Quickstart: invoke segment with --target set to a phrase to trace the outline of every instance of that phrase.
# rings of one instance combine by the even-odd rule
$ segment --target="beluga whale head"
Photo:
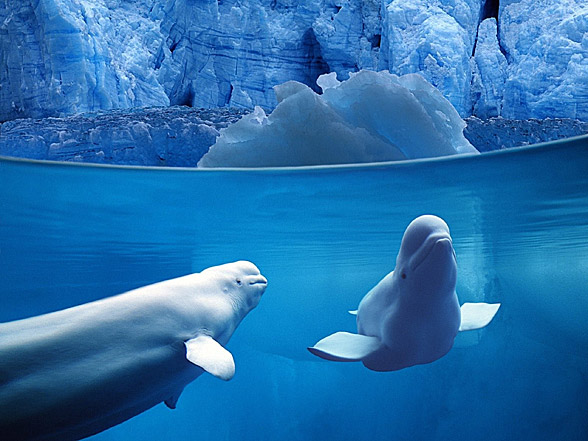
[[[240,312],[245,315],[257,306],[267,286],[267,279],[262,275],[256,265],[248,261],[240,261],[208,268],[200,273],[207,277],[210,283],[216,284],[218,288],[231,303],[235,312]]]
[[[423,215],[413,220],[407,228],[403,236],[399,253],[397,257],[394,275],[398,282],[407,286],[402,292],[408,293],[419,296],[434,296],[452,294],[455,289],[457,276],[457,261],[448,225],[441,218],[431,215]]]

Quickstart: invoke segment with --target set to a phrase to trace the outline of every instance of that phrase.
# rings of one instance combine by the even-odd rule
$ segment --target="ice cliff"
[[[227,106],[273,108],[277,103],[272,87],[293,79],[318,91],[314,82],[323,73],[336,72],[340,81],[359,69],[386,70],[398,75],[418,72],[436,86],[463,116],[522,118],[564,117],[588,120],[588,5],[582,0],[338,0],[0,0],[0,120],[28,117],[60,116],[97,110],[149,106],[186,105],[209,108]]]

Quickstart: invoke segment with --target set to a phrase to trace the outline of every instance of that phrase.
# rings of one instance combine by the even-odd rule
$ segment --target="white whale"
[[[77,440],[97,433],[122,422],[162,402],[172,409],[185,386],[206,371],[224,380],[232,379],[235,371],[233,357],[224,347],[240,322],[258,303],[268,283],[253,263],[241,261],[209,268],[201,272],[143,287],[123,294],[56,312],[0,325],[0,440],[20,441],[54,440],[62,441]]]
[[[460,308],[455,290],[457,271],[456,259],[448,226],[441,218],[426,214],[417,218],[410,223],[403,237],[395,269],[366,294],[360,303],[358,310],[350,312],[356,315],[358,333],[338,332],[321,340],[313,347],[308,348],[311,353],[325,359],[333,361],[362,361],[367,368],[377,371],[394,371],[415,365],[433,362],[446,354],[451,348],[458,331],[477,329],[486,326],[496,314],[500,304],[466,303]]]

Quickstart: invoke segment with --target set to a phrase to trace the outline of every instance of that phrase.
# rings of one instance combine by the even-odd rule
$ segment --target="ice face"
[[[198,163],[198,167],[250,167],[295,166],[385,161],[478,152],[463,136],[464,122],[453,107],[438,90],[416,73],[399,77],[384,71],[378,72],[364,70],[339,83],[332,74],[319,77],[318,84],[325,90],[321,96],[301,83],[291,81],[275,88],[279,104],[269,116],[260,108],[222,131],[217,141]]]
[[[499,33],[484,15],[490,1],[480,0],[303,0],[200,0],[0,0],[0,121],[24,117],[64,116],[93,110],[153,106],[182,105],[211,108],[227,106],[273,108],[277,103],[272,87],[293,79],[318,91],[316,80],[322,73],[335,72],[340,82],[360,69],[387,70],[395,74],[419,73],[443,93],[463,118],[473,113],[482,117],[498,114],[508,118],[568,117],[588,120],[588,7],[583,0],[546,0],[539,5],[531,0],[502,0],[497,17]]]
[[[531,0],[513,1],[509,0],[500,2],[501,9],[499,18],[500,26],[499,38],[509,64],[505,90],[502,116],[506,118],[543,118],[559,116],[588,120],[588,4],[582,0],[552,0],[541,2],[541,6]]]
[[[147,14],[149,1],[139,0],[135,2],[99,0],[95,2],[62,0],[5,0],[0,3],[0,21],[2,29],[0,40],[0,84],[0,121],[20,117],[41,117],[51,115],[65,115],[100,109],[122,108],[153,105],[169,105],[169,100],[155,75],[154,64],[162,39],[158,23],[154,15]]]
[[[382,11],[383,19],[382,45],[379,66],[399,75],[418,72],[439,89],[455,107],[463,117],[470,113],[470,91],[471,73],[469,62],[475,42],[475,33],[482,1],[478,0],[455,0],[443,2],[432,0],[397,0],[388,2]]]

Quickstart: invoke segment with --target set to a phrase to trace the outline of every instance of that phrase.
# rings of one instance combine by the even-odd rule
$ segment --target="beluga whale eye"
[[[236,279],[236,282],[239,287],[240,285],[241,287],[242,283],[240,279]]]
[[[402,272],[404,273],[401,273],[401,277],[402,279],[406,279],[407,275],[406,277],[406,273]]]

